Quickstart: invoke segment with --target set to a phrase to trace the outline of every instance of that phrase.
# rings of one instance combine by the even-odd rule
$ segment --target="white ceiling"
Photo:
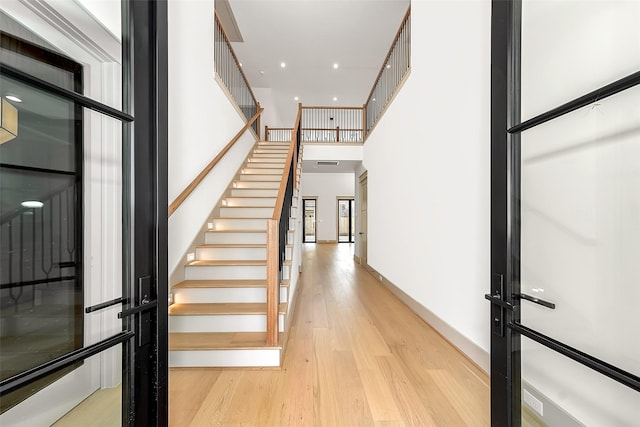
[[[409,0],[229,0],[244,42],[232,43],[251,86],[256,90],[258,99],[265,108],[265,117],[279,123],[270,123],[264,120],[261,124],[273,127],[293,127],[298,102],[311,106],[360,106],[365,102],[402,19],[409,5]],[[287,67],[281,68],[280,63],[285,62]],[[333,68],[334,63],[340,64],[338,69]],[[298,95],[299,101],[293,100]]]

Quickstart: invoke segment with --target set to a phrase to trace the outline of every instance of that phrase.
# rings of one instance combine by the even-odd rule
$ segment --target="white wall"
[[[187,2],[168,2],[169,54],[169,171],[168,196],[170,204],[180,193],[219,152],[244,125],[244,121],[228,99],[214,78],[213,49],[213,1],[194,0]],[[168,260],[170,273],[183,264],[183,256],[207,219],[209,214],[231,181],[255,141],[252,132],[247,132],[225,156],[222,160],[185,202],[169,219],[169,249]]]
[[[490,30],[491,5],[489,1],[414,1],[412,5],[412,72],[404,86],[365,144],[363,163],[368,172],[368,264],[464,337],[466,342],[455,343],[485,369],[489,369],[489,307],[482,295],[489,291],[490,265]]]
[[[303,173],[301,179],[301,185],[303,198],[310,197],[317,197],[316,218],[316,237],[317,241],[337,241],[337,197],[354,197],[354,173]]]

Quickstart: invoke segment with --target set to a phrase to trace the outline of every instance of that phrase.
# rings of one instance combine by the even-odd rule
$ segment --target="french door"
[[[341,243],[345,242],[350,243],[355,243],[355,200],[352,198],[344,199],[346,198],[337,198],[337,218],[338,242]]]
[[[640,325],[634,305],[640,298],[640,63],[640,1],[544,1],[493,1],[492,35],[492,292],[484,297],[491,302],[491,326],[492,426],[629,426],[637,425],[640,405]]]
[[[97,3],[8,1],[0,3],[0,95],[2,99],[2,128],[0,132],[0,419],[1,425],[167,425],[166,308],[167,289],[166,272],[166,4],[154,1],[114,2],[109,13]]]

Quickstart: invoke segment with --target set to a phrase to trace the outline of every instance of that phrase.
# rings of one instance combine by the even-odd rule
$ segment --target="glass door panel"
[[[571,427],[586,426],[636,426],[638,421],[638,409],[640,405],[640,393],[542,345],[523,336],[521,341],[522,398],[523,404],[522,425],[526,427],[551,426]]]
[[[636,86],[524,131],[512,140],[517,165],[512,177],[516,189],[512,247],[516,249],[512,291],[519,296],[519,324],[598,360],[636,376],[640,374],[640,326],[632,310],[623,309],[624,301],[640,300],[637,278],[640,274],[640,225],[638,214],[640,203],[640,87]],[[640,27],[634,24],[640,19],[640,2],[616,1],[598,2],[557,2],[524,0],[522,6],[520,105],[522,122],[640,70]],[[538,421],[550,426],[595,425],[634,425],[640,403],[640,393],[521,335],[515,334],[521,345],[513,349],[518,369],[513,384],[520,384],[514,414],[522,414],[523,425],[535,425]]]
[[[57,93],[56,88],[70,90],[111,107],[122,108],[122,79],[120,31],[120,2],[113,2],[110,7],[118,23],[111,31],[93,13],[76,2],[39,3],[30,8],[19,2],[2,2],[0,16],[3,32],[0,45],[0,59],[3,68],[0,77],[3,122],[0,149],[0,375],[3,392],[0,407],[0,425],[49,425],[68,413],[62,425],[86,425],[98,423],[100,414],[109,415],[108,425],[120,425],[122,421],[122,403],[128,401],[128,389],[122,386],[123,375],[129,368],[123,362],[131,333],[123,333],[123,321],[117,317],[123,308],[123,204],[123,124],[120,120],[86,108],[82,104]],[[61,360],[85,352],[85,356],[61,369],[48,369]],[[64,18],[58,28],[32,18],[39,13],[48,17]],[[41,379],[21,385],[16,379],[26,373],[37,375],[47,372]],[[64,30],[67,24],[85,36],[70,40]],[[72,414],[86,412],[87,405],[92,413],[81,422]],[[33,78],[45,81],[45,86],[34,83]]]

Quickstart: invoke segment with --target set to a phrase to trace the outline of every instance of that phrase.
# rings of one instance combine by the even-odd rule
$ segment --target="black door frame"
[[[126,112],[136,117],[130,128],[124,130],[125,149],[130,153],[132,178],[130,182],[130,206],[123,205],[123,217],[131,221],[123,227],[132,240],[126,245],[125,256],[129,256],[132,271],[123,271],[124,282],[129,284],[127,298],[129,304],[124,327],[136,334],[124,355],[132,368],[123,379],[123,387],[130,394],[128,411],[123,408],[123,425],[168,425],[168,274],[167,269],[168,225],[167,208],[168,140],[168,40],[166,0],[130,0],[122,21],[130,27],[122,33],[131,35],[129,43],[123,43],[123,62],[130,64],[123,79],[130,103],[124,102]]]
[[[491,421],[494,426],[521,426],[520,336],[524,336],[583,365],[635,390],[640,392],[640,378],[594,357],[544,335],[521,324],[519,307],[520,291],[520,138],[521,132],[622,91],[640,84],[640,70],[634,73],[521,123],[520,120],[520,43],[522,8],[522,0],[492,0],[491,71],[491,292],[484,297],[491,301]]]

